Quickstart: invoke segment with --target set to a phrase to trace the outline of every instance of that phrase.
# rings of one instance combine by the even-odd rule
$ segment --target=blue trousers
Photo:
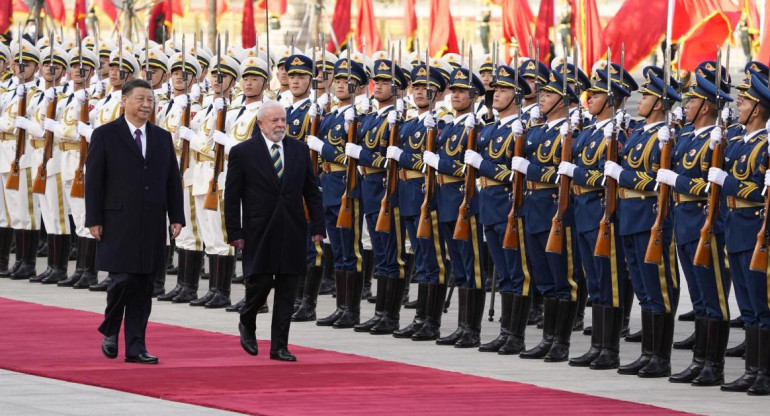
[[[599,233],[598,229],[578,234],[578,245],[585,274],[589,296],[593,304],[616,307],[623,307],[625,300],[625,289],[628,278],[628,274],[625,264],[625,255],[621,239],[614,223],[611,227],[613,235],[611,242],[610,257],[593,256]]]
[[[380,232],[376,231],[376,223],[380,212],[365,214],[365,218],[371,241],[374,263],[374,273],[380,275],[392,278],[406,277],[405,244],[403,236],[403,227],[398,208],[393,208],[393,212],[391,216],[391,233]]]
[[[444,263],[438,231],[438,224],[435,218],[435,211],[432,211],[433,220],[432,223],[433,227],[430,238],[424,239],[417,237],[417,231],[419,223],[419,216],[403,217],[404,224],[411,244],[415,260],[415,267],[418,283],[444,283]]]
[[[670,227],[663,231],[663,240],[662,261],[660,265],[647,263],[644,260],[651,233],[645,232],[623,236],[623,245],[631,273],[635,293],[642,309],[656,313],[672,313],[676,311],[677,301],[676,297],[678,284],[678,273],[674,253],[671,252],[673,231]]]
[[[334,270],[357,271],[362,271],[362,258],[361,235],[362,219],[360,215],[360,201],[357,199],[353,199],[352,220],[353,227],[350,229],[336,227],[337,219],[339,215],[340,205],[325,207],[325,220],[327,233],[334,257]]]
[[[532,234],[525,232],[525,239],[537,288],[544,297],[577,301],[578,286],[577,281],[578,276],[576,268],[574,254],[577,250],[577,243],[572,235],[573,227],[565,227],[562,253],[549,253],[545,251],[550,232],[544,232]]]
[[[728,254],[730,263],[730,268],[735,289],[736,297],[741,312],[741,316],[746,326],[758,326],[761,328],[770,328],[770,309],[768,305],[767,273],[751,271],[749,268],[753,250],[749,250],[741,252]]]
[[[500,223],[492,225],[484,225],[484,232],[491,258],[494,264],[498,282],[498,288],[501,293],[513,293],[519,295],[528,296],[531,288],[532,281],[530,272],[530,268],[527,262],[527,251],[523,236],[523,222],[521,218],[518,218],[519,224],[519,250],[513,250],[503,249],[502,245],[507,227],[507,223]]]
[[[456,240],[453,237],[456,222],[442,222],[441,225],[451,264],[453,278],[456,286],[467,288],[483,288],[482,276],[483,264],[482,248],[481,244],[483,240],[482,229],[478,227],[478,219],[476,215],[470,217],[470,237],[468,241]]]
[[[729,308],[727,300],[729,296],[730,286],[730,280],[725,272],[724,255],[719,255],[724,253],[725,242],[723,233],[713,236],[711,260],[712,264],[710,268],[693,265],[693,261],[698,245],[698,241],[677,245],[677,251],[685,278],[688,284],[688,289],[693,306],[696,315],[713,319],[729,320]]]

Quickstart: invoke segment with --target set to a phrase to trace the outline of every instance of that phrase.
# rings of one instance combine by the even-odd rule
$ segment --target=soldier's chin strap
[[[498,110],[498,114],[499,113],[503,112],[509,109],[516,101],[516,100],[518,93],[516,90],[516,88],[513,88],[514,94],[510,101],[509,102],[505,107],[500,110]]]
[[[542,115],[547,117],[556,107],[560,102],[564,102],[564,103],[566,107],[566,97],[562,97],[562,99],[555,102],[548,111],[544,112],[542,112]]]
[[[650,109],[646,115],[640,115],[646,119],[647,118],[651,115],[654,110],[655,105],[659,102],[660,102],[660,97],[656,97],[656,99],[654,103],[650,106]],[[606,101],[605,104],[606,106]],[[664,110],[665,112],[665,107]]]

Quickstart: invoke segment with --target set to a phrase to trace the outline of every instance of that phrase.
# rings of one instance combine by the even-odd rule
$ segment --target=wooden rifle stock
[[[706,219],[700,233],[700,237],[693,261],[694,266],[711,267],[712,238],[714,234],[714,229],[720,213],[721,186],[711,183],[710,185]],[[711,167],[722,169],[724,160],[724,152],[726,145],[724,140],[713,148]]]
[[[351,229],[353,225],[352,213],[353,205],[353,199],[352,195],[356,186],[357,174],[357,160],[348,156],[347,161],[345,190],[341,200],[341,204],[336,225],[339,228]],[[357,128],[358,124],[358,116],[356,112],[356,115],[348,130],[348,143],[358,144]]]
[[[563,253],[564,223],[564,215],[569,205],[569,201],[571,182],[571,178],[563,174],[559,179],[558,204],[557,210],[552,220],[552,225],[546,245],[546,252],[559,253]],[[572,150],[573,138],[571,128],[562,143],[561,156],[561,161],[572,162]]]
[[[45,131],[45,140],[43,158],[38,168],[32,188],[32,192],[36,194],[44,194],[45,192],[47,181],[47,162],[52,158],[54,141],[54,133],[49,131]],[[53,100],[49,102],[46,111],[46,117],[50,119],[54,119],[58,100],[55,94]]]
[[[189,141],[180,139],[180,171],[183,178],[185,171],[189,168],[190,160],[190,154]],[[188,97],[188,104],[183,111],[182,118],[182,126],[189,127],[191,119],[191,104]]]
[[[503,249],[519,250],[520,246],[519,235],[519,230],[517,216],[517,212],[523,202],[525,175],[520,172],[514,170],[511,196],[512,206],[507,218],[507,225],[502,244]],[[514,156],[524,157],[524,145],[526,142],[526,133],[515,138],[514,149]]]
[[[611,256],[611,240],[613,237],[611,227],[612,217],[616,211],[617,193],[617,180],[606,175],[605,181],[604,214],[599,224],[599,231],[593,255],[608,258]],[[617,162],[618,152],[617,132],[614,132],[607,145],[606,154],[606,161],[610,161]]]
[[[88,153],[88,141],[84,136],[80,136],[79,141],[79,148],[80,154],[78,166],[75,172],[74,178],[70,194],[71,197],[76,198],[84,198],[85,166]],[[89,124],[89,104],[87,98],[81,106],[80,113],[80,121],[85,124]]]
[[[668,215],[670,196],[670,186],[663,183],[659,183],[656,218],[651,230],[651,234],[645,256],[645,263],[660,264],[662,261],[663,237],[663,231],[664,223]],[[672,142],[670,139],[661,150],[660,169],[670,169],[671,163]]]
[[[763,214],[763,221],[762,226],[757,236],[757,240],[753,254],[750,263],[749,270],[765,273],[767,272],[768,260],[768,250],[770,246],[770,224],[767,223],[770,221],[770,215],[768,215],[770,208],[770,187],[767,187],[765,191],[766,193]]]
[[[213,175],[210,181],[209,188],[204,201],[204,209],[209,210],[217,210],[218,204],[218,190],[219,192],[218,181],[219,176],[224,169],[224,146],[217,143],[215,147],[214,170]],[[228,108],[224,107],[217,115],[216,124],[216,130],[223,132],[225,131],[226,114]]]
[[[19,190],[20,168],[20,158],[24,155],[26,144],[26,130],[22,129],[17,129],[17,136],[15,158],[11,165],[11,169],[7,180],[6,187],[8,189],[15,190]],[[26,91],[19,99],[17,115],[22,117],[26,117],[26,106],[27,100]]]
[[[464,184],[464,198],[458,210],[458,216],[453,234],[453,239],[467,241],[470,239],[470,213],[472,200],[475,194],[476,188],[476,178],[477,170],[473,167],[466,164],[466,174]],[[466,150],[477,151],[477,139],[476,141],[478,127],[474,126],[468,133],[466,144]]]
[[[398,163],[394,160],[388,160],[387,164],[386,181],[386,186],[385,193],[381,201],[381,205],[375,229],[376,231],[390,233],[391,229],[392,206],[391,201],[393,194],[396,190],[398,179]],[[399,146],[400,123],[398,120],[390,129],[389,146]]]
[[[417,238],[430,239],[432,235],[432,218],[430,212],[429,204],[435,194],[436,178],[434,169],[425,163],[425,194],[423,202],[421,206],[417,232]],[[426,147],[426,151],[435,152],[435,141],[437,132],[435,127],[427,130]]]

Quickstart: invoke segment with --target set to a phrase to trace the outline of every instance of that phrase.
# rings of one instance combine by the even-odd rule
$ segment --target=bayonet
[[[125,71],[123,65],[123,57],[122,38],[122,34],[118,34],[118,43],[119,65],[119,78],[121,82],[121,86],[123,84],[125,77]]]

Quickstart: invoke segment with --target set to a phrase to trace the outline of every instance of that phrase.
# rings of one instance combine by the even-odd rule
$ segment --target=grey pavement
[[[767,414],[770,398],[722,392],[716,387],[701,388],[670,383],[664,379],[643,379],[633,376],[622,376],[613,371],[597,371],[570,367],[565,363],[548,363],[521,359],[516,356],[502,356],[465,349],[438,346],[431,342],[422,343],[317,326],[313,323],[293,323],[289,343],[308,347],[325,349],[503,380],[534,384],[539,386],[653,405],[666,408],[703,414],[724,415],[742,415]],[[228,414],[217,410],[0,370],[0,414],[115,414],[145,412],[155,415],[202,414]],[[0,279],[0,297],[100,313],[105,306],[105,294],[4,279]],[[220,311],[154,301],[151,321],[235,335],[237,331],[237,314]],[[580,355],[588,349],[591,338],[576,331],[572,338],[571,356]],[[630,362],[640,354],[640,344],[621,341],[621,362]],[[727,357],[726,378],[730,381],[743,373],[744,360]],[[691,352],[674,350],[672,358],[673,371],[684,369],[691,361]],[[482,341],[489,341],[499,332],[499,322],[489,322],[485,316],[482,326]],[[443,319],[443,331],[455,330],[457,313],[455,296],[448,314]],[[318,315],[323,317],[334,310],[335,304],[332,296],[319,296]],[[258,338],[269,338],[270,315],[260,314],[258,318]],[[691,322],[677,322],[675,340],[682,339],[691,333],[693,326]],[[541,332],[531,325],[527,330],[527,346],[532,347],[539,341]],[[691,310],[684,280],[679,312]],[[634,331],[640,327],[640,309],[635,304],[632,315],[631,327]],[[362,321],[373,315],[373,305],[362,301]],[[742,330],[732,329],[730,347],[743,339]],[[401,310],[401,326],[411,321],[414,310]],[[233,285],[232,301],[238,301],[243,294],[243,285]],[[99,348],[100,336],[94,327],[94,348]],[[168,276],[166,287],[172,288],[176,276]],[[45,258],[38,260],[38,271],[45,269]],[[204,294],[208,281],[201,281],[200,295]],[[738,309],[732,298],[729,306],[733,313]],[[117,411],[109,403],[126,404]],[[412,285],[412,298],[416,297],[416,285]],[[586,317],[586,325],[590,325],[590,308]],[[498,296],[496,318],[500,315]],[[272,295],[267,302],[272,308]],[[0,342],[13,342],[1,337]]]

